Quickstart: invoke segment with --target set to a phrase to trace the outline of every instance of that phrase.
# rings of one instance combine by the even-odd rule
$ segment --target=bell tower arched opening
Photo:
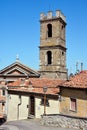
[[[52,53],[53,52],[49,51],[47,53],[47,63],[48,65],[52,64]]]
[[[52,37],[52,24],[48,24],[47,26],[48,32],[48,37]]]

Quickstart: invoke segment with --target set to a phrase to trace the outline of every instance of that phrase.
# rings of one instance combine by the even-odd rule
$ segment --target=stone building
[[[50,10],[47,15],[47,16],[43,13],[41,13],[40,18],[40,47],[39,45],[40,51],[40,70],[41,76],[45,76],[46,77],[51,78],[66,79],[67,77],[66,60],[66,40],[65,36],[66,24],[66,19],[62,12],[58,10],[56,12],[56,16],[53,16],[52,12]]]
[[[66,83],[62,83],[60,87],[60,98],[61,96],[60,100],[61,98],[60,103],[60,113],[72,116],[78,117],[82,117],[87,118],[87,70],[84,70],[73,76],[67,81],[64,82]]]

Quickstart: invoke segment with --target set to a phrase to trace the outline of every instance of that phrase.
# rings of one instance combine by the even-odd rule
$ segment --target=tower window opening
[[[48,37],[52,37],[52,25],[50,24],[47,25],[48,31]]]
[[[50,64],[52,63],[52,53],[53,52],[49,51],[47,53],[47,63]]]
[[[62,56],[64,56],[64,52],[62,50]]]
[[[63,31],[64,27],[62,24],[62,29]]]

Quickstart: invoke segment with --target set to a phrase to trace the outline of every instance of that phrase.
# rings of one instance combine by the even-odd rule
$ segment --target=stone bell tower
[[[51,11],[49,11],[46,16],[44,13],[41,13],[40,16],[40,47],[39,45],[40,53],[40,68],[41,78],[42,76],[46,77],[51,78],[66,79],[67,75],[66,62],[66,40],[65,35],[66,23],[66,19],[62,12],[58,10],[57,10],[55,15],[54,17]]]

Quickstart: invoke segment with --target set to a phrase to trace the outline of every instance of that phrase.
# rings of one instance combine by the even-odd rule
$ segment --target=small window
[[[61,28],[62,28],[63,31],[64,27],[63,24]]]
[[[52,53],[53,52],[49,51],[47,53],[47,64],[51,64],[52,62]]]
[[[5,89],[2,89],[2,96],[5,96]]]
[[[70,110],[73,111],[77,111],[77,106],[76,99],[74,98],[70,98]]]
[[[64,56],[64,52],[62,50],[62,56]]]
[[[64,38],[65,36],[65,26],[63,24],[61,27],[61,37]]]
[[[44,98],[42,98],[40,104],[40,105],[44,105]],[[49,106],[49,102],[47,98],[46,101],[46,106]]]
[[[47,25],[48,31],[48,37],[52,37],[52,25],[50,24]]]
[[[3,114],[5,111],[5,104],[6,103],[2,102],[2,109],[1,107]]]
[[[3,101],[2,106],[5,106],[5,103]]]

